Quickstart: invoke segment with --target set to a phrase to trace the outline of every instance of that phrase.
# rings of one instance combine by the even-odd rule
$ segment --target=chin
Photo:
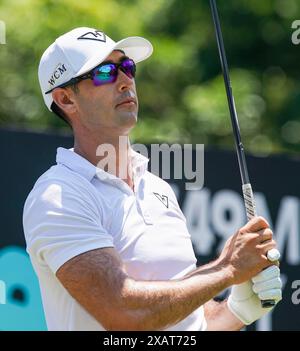
[[[137,113],[135,112],[126,112],[128,113],[124,113],[120,116],[119,117],[119,125],[122,126],[130,127],[134,127],[137,122]]]

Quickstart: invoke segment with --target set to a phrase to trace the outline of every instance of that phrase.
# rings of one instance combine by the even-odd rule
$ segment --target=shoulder
[[[86,179],[68,168],[61,165],[52,166],[52,167],[39,177],[26,199],[23,212],[23,219],[31,214],[38,218],[41,215],[45,215],[45,213],[54,209],[58,209],[62,212],[65,210],[74,208],[75,211],[83,210],[97,213],[97,202],[98,200],[93,185]]]
[[[176,195],[173,188],[168,182],[154,174],[148,171],[146,171],[146,177],[148,185],[154,190],[160,191],[165,193],[172,197],[176,198]]]
[[[52,193],[54,194],[63,191],[80,195],[86,195],[94,193],[94,188],[90,182],[85,178],[79,174],[66,167],[62,165],[55,165],[49,169],[38,178],[28,196],[28,198],[32,196],[38,196],[44,194],[45,191],[48,190],[46,194]],[[47,198],[47,196],[44,197]]]

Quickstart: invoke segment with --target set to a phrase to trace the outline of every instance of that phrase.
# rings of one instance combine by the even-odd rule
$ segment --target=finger
[[[256,247],[262,251],[265,255],[267,258],[267,253],[273,249],[275,249],[276,245],[276,242],[273,240],[272,240],[265,242],[266,243],[256,245]]]
[[[262,243],[266,242],[267,241],[272,240],[273,236],[273,233],[271,229],[270,228],[266,228],[261,230],[260,229],[257,233],[259,234],[258,240]]]
[[[282,282],[279,276],[270,280],[260,282],[253,284],[253,286],[252,288],[255,293],[259,293],[266,290],[277,289],[281,289],[282,287]]]
[[[273,265],[265,269],[252,278],[253,283],[257,283],[263,281],[269,280],[280,276],[280,269],[275,265]]]
[[[279,301],[282,299],[282,293],[281,289],[271,289],[269,290],[263,291],[258,294],[259,299],[262,300],[270,300],[268,299]]]
[[[268,228],[269,226],[268,222],[263,217],[259,216],[257,217],[253,217],[246,225],[241,228],[240,232],[245,233],[253,232],[257,232],[264,229]]]

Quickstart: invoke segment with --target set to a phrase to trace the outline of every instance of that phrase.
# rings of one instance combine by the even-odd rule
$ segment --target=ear
[[[77,111],[77,106],[75,98],[73,92],[69,89],[61,88],[57,88],[52,91],[52,97],[55,103],[66,113],[67,113],[69,117],[70,115]]]

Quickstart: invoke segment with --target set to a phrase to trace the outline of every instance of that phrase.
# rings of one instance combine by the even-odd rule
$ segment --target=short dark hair
[[[56,114],[59,117],[71,127],[72,127],[71,123],[66,113],[53,101],[51,105],[51,109],[55,115]],[[79,92],[79,88],[77,84],[77,83],[71,85],[70,86],[73,91],[73,92],[77,93]]]
[[[71,126],[71,124],[67,116],[63,110],[53,101],[51,105],[51,109],[53,113],[57,115],[59,117],[70,126]]]

